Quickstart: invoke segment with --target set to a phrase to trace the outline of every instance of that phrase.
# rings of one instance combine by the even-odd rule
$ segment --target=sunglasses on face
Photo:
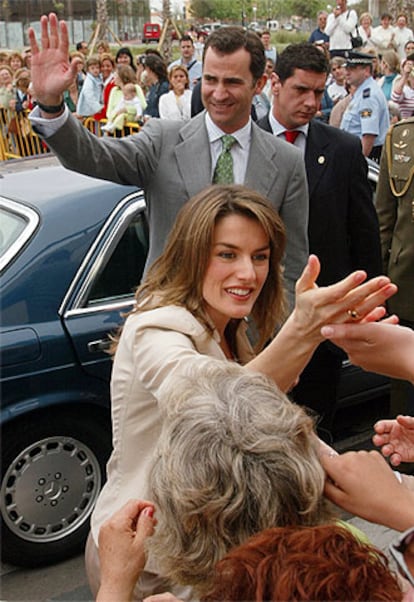
[[[389,550],[391,555],[395,561],[401,574],[409,581],[412,586],[414,586],[414,527],[413,527],[403,533],[394,541],[389,546]]]

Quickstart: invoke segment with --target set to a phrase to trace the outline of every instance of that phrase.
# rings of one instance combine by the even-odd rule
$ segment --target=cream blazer
[[[211,336],[200,322],[185,308],[176,306],[167,306],[129,316],[126,320],[115,356],[111,382],[113,450],[107,466],[107,481],[99,497],[92,516],[91,527],[94,540],[97,545],[100,525],[131,498],[149,499],[149,474],[162,423],[162,408],[158,401],[160,389],[170,379],[184,370],[190,361],[203,361],[208,357],[229,361],[225,356],[219,344],[220,340],[217,331]],[[246,324],[242,322],[237,333],[237,348],[241,363],[247,363],[254,355],[246,335]]]

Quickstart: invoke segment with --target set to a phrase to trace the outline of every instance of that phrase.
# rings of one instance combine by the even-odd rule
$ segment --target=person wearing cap
[[[379,26],[375,27],[372,31],[371,40],[380,55],[387,49],[396,49],[395,39],[395,30],[391,25],[393,18],[389,13],[383,13],[381,16],[381,22]]]
[[[346,58],[347,84],[355,86],[356,90],[352,99],[343,115],[340,126],[341,129],[357,136],[361,139],[363,154],[379,162],[381,152],[390,123],[387,102],[382,91],[372,76],[372,56],[367,54],[355,51],[349,51]]]
[[[309,192],[309,214],[308,235],[310,252],[316,254],[321,260],[321,270],[317,283],[321,286],[329,285],[355,269],[363,269],[371,276],[381,274],[381,259],[378,221],[367,176],[367,164],[362,153],[360,141],[355,137],[314,119],[324,93],[329,64],[327,59],[316,46],[308,43],[291,44],[279,54],[272,78],[273,106],[268,116],[258,121],[258,125],[281,139],[289,139],[288,134],[297,134],[293,144],[299,148],[304,156]],[[292,391],[293,401],[312,408],[322,417],[321,429],[331,430],[335,409],[340,372],[344,354],[334,345],[324,343],[319,346],[307,367],[303,371],[298,384]]]
[[[351,34],[353,34],[358,23],[358,17],[356,11],[352,9],[348,9],[346,0],[337,0],[336,6],[328,16],[325,32],[329,37],[329,49],[332,56],[339,55],[343,55],[344,51],[352,48],[351,38]]]

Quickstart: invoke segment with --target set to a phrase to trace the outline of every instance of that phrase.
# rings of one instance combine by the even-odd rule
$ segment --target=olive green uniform
[[[389,311],[398,315],[402,323],[414,329],[414,117],[396,123],[388,132],[381,159],[379,180],[377,188],[376,204],[379,221],[384,271],[398,287],[398,293],[387,302]],[[391,409],[393,414],[400,412],[414,414],[414,388],[406,383],[392,382]]]

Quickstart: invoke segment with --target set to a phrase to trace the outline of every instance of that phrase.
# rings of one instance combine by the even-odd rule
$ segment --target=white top
[[[394,31],[395,31],[394,41],[397,51],[399,55],[400,59],[404,59],[406,55],[404,48],[405,44],[410,40],[414,40],[414,33],[410,28],[406,27],[403,28],[395,27]]]
[[[115,356],[111,381],[111,397],[113,440],[113,451],[107,465],[108,480],[101,492],[92,515],[91,526],[92,534],[96,545],[101,524],[131,498],[149,499],[149,475],[162,425],[162,408],[159,401],[163,385],[169,387],[169,379],[188,370],[192,361],[204,361],[208,358],[227,360],[219,344],[219,335],[215,331],[212,337],[200,322],[183,307],[168,306],[130,315],[126,320]],[[246,363],[254,357],[245,333],[245,322],[241,322],[237,335],[237,352],[242,363]]]
[[[395,34],[394,28],[390,26],[388,28],[384,28],[381,24],[379,26],[372,29],[371,40],[374,44],[377,49],[382,52],[388,48],[392,49],[394,47],[393,43]]]
[[[159,110],[160,118],[165,119],[169,119],[185,121],[191,118],[191,103],[192,91],[186,88],[183,95],[177,97],[172,89],[166,94],[162,95],[159,100]]]
[[[358,22],[357,13],[353,10],[348,10],[336,17],[332,12],[328,16],[325,32],[329,37],[329,50],[342,49],[351,49],[352,46],[350,38],[350,34],[353,33]]]

